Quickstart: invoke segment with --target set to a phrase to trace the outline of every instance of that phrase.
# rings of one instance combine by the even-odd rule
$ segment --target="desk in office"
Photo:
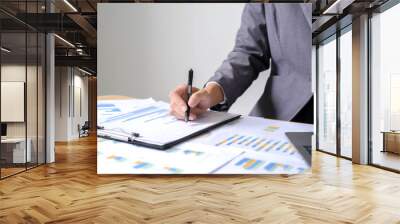
[[[32,142],[30,138],[24,139],[26,138],[3,138],[5,139],[1,139],[1,144],[3,145],[2,150],[1,159],[5,161],[4,164],[25,164],[25,162],[30,162],[31,160],[31,148]],[[26,153],[25,150],[25,145],[27,146],[26,149]],[[9,146],[14,146],[11,148],[7,147]]]
[[[384,131],[380,132],[383,134],[383,148],[382,152],[389,152],[393,153],[400,154],[400,131]]]
[[[179,145],[166,152],[155,152],[151,149],[114,142],[101,139],[98,143],[98,174],[129,174],[148,173],[165,174],[174,173],[189,174],[204,173],[227,174],[263,174],[286,173],[290,174],[299,173],[310,168],[310,156],[306,162],[301,154],[288,140],[285,134],[286,131],[294,131],[309,132],[313,130],[311,125],[251,117],[245,117]],[[100,125],[102,120],[114,119],[113,116],[120,117],[143,110],[137,104],[141,104],[140,100],[132,99],[130,101],[120,100],[129,98],[121,96],[113,97],[99,97],[101,110],[98,109]],[[193,159],[190,164],[203,164],[214,163],[214,168],[210,167],[207,172],[202,172],[192,166],[177,161]],[[145,104],[144,108],[154,107],[151,99],[143,100]],[[228,159],[224,161],[214,153],[218,151],[225,151],[221,156]],[[176,168],[168,171],[162,170],[163,166]],[[175,160],[170,158],[177,158],[184,153],[187,157]],[[136,109],[132,111],[126,108],[126,105],[131,105]],[[141,119],[146,121],[150,118],[140,115]],[[165,160],[154,160],[155,157],[165,158]],[[194,152],[198,156],[194,160]],[[133,167],[138,167],[142,168],[133,170]],[[215,164],[216,159],[221,163]],[[240,151],[239,155],[233,152]],[[132,164],[138,162],[137,166]],[[151,114],[147,109],[146,113]],[[201,156],[205,160],[200,160]]]

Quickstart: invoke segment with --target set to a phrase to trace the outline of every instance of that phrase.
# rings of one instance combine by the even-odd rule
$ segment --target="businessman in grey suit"
[[[191,113],[189,119],[194,120],[197,116],[210,108],[218,110],[227,110],[235,101],[246,90],[262,71],[271,69],[271,74],[267,82],[263,93],[256,103],[250,115],[275,119],[309,123],[313,123],[313,97],[311,89],[311,49],[312,45],[311,26],[311,4],[292,3],[294,4],[249,3],[245,6],[242,16],[241,25],[237,34],[234,48],[216,72],[202,89],[193,88],[194,94],[190,97],[188,104],[191,108]],[[180,85],[170,93],[171,113],[182,120],[187,108],[185,103],[186,85]]]

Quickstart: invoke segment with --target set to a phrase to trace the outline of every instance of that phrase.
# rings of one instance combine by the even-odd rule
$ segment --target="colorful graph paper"
[[[295,149],[289,142],[281,140],[271,139],[255,136],[249,136],[237,134],[233,134],[233,135],[225,137],[225,138],[216,142],[215,146],[234,146],[242,148],[251,149],[257,151],[266,151],[264,152],[272,151],[276,151],[292,155],[297,152]]]
[[[168,166],[164,167],[164,169],[172,173],[181,173],[184,171],[182,169],[171,167],[166,167]]]
[[[279,168],[284,170],[285,171],[291,171],[293,168],[293,166],[285,164],[272,162],[268,164],[264,167],[265,170],[270,171],[274,171]]]
[[[141,161],[138,161],[134,162],[133,168],[136,169],[147,169],[152,167],[153,165],[153,164],[146,162]]]
[[[191,150],[184,150],[184,154],[187,155],[191,155],[200,156],[204,154],[206,152]]]
[[[111,155],[112,156],[108,156],[107,159],[113,160],[119,162],[123,162],[127,160],[126,158],[121,156]]]
[[[253,170],[258,168],[265,162],[261,160],[257,160],[248,158],[244,158],[238,162],[234,165],[239,166],[240,166],[244,169],[249,170]]]

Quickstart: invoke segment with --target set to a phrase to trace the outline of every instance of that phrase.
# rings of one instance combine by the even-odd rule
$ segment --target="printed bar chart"
[[[266,152],[273,151],[290,154],[290,155],[294,155],[296,152],[295,148],[288,141],[273,139],[264,138],[257,136],[249,136],[237,134],[233,134],[233,135],[225,137],[221,140],[217,140],[215,146],[232,146],[241,148],[250,149],[256,151]]]
[[[119,162],[125,162],[127,159],[125,157],[112,155],[106,158],[112,160]]]
[[[136,161],[134,164],[133,168],[136,169],[147,169],[152,167],[153,165],[151,163],[140,161]]]
[[[183,170],[178,168],[170,167],[166,167],[168,166],[164,167],[164,169],[172,173],[178,174],[183,172]]]
[[[199,156],[203,155],[205,152],[198,151],[192,150],[184,150],[184,154],[186,155],[190,155]]]
[[[244,158],[238,162],[234,165],[239,166],[240,166],[244,169],[249,170],[253,170],[258,168],[265,162],[261,160],[252,159],[248,158]]]

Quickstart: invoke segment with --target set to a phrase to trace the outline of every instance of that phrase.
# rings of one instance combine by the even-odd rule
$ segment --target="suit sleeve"
[[[250,3],[246,5],[242,14],[241,25],[238,31],[234,47],[222,64],[208,82],[217,82],[223,89],[225,96],[225,101],[223,105],[218,105],[212,109],[221,110],[227,110],[236,100],[251,84],[257,78],[259,73],[269,68],[270,64],[270,56],[267,35],[267,31],[265,19],[265,12],[263,4],[257,3]]]

